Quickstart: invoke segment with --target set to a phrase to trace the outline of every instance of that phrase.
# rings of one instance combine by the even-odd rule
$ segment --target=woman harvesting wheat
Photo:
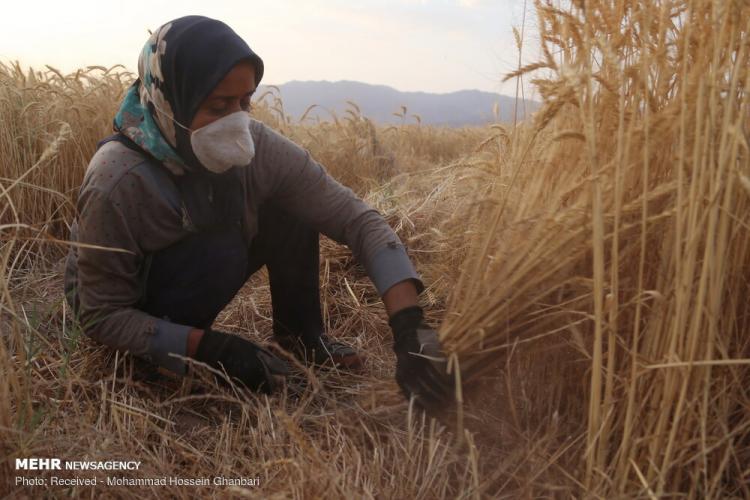
[[[419,351],[440,354],[436,332],[425,325],[417,297],[423,286],[399,240],[380,214],[328,175],[307,151],[248,115],[250,98],[263,76],[263,62],[234,31],[222,22],[199,16],[187,16],[165,24],[153,33],[139,56],[138,79],[128,91],[114,121],[115,134],[101,142],[86,171],[78,201],[78,214],[71,237],[88,246],[72,247],[66,268],[66,295],[88,335],[104,344],[133,353],[181,375],[188,369],[181,356],[193,358],[221,370],[252,389],[271,392],[288,369],[284,362],[266,349],[246,339],[211,329],[214,320],[253,273],[266,264],[269,274],[273,313],[273,335],[278,344],[306,361],[352,369],[362,368],[364,357],[348,345],[331,339],[323,331],[319,290],[319,232],[348,245],[365,268],[383,300],[394,336],[397,359],[396,378],[403,392],[425,407],[439,405],[451,392],[450,378],[445,375],[445,362],[412,354]],[[117,248],[119,252],[90,246]]]

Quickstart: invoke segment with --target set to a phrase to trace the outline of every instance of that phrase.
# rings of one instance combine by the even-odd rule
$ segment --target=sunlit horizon
[[[89,66],[111,67],[118,64],[135,73],[139,51],[151,30],[172,19],[190,14],[205,15],[226,22],[263,58],[266,70],[262,84],[278,85],[291,81],[334,81],[347,80],[392,87],[398,90],[444,93],[473,89],[510,95],[515,92],[515,81],[502,83],[502,77],[518,66],[518,53],[511,29],[522,25],[524,2],[517,0],[498,1],[468,0],[406,0],[345,2],[341,0],[286,0],[254,2],[251,10],[244,1],[216,0],[209,5],[195,0],[187,0],[177,5],[164,1],[149,2],[143,9],[135,2],[98,3],[90,0],[65,3],[55,2],[16,3],[5,6],[0,26],[0,61],[6,64],[18,61],[23,69],[46,70],[45,64],[67,73]],[[530,29],[533,8],[528,5],[525,20],[527,34]],[[525,48],[524,61],[532,60],[536,54]]]

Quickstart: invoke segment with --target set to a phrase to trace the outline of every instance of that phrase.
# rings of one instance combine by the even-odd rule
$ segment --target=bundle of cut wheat
[[[534,122],[511,134],[507,155],[499,160],[494,193],[477,216],[478,231],[454,292],[441,335],[463,370],[464,399],[490,398],[505,438],[545,441],[537,451],[537,460],[564,480],[595,494],[657,496],[687,492],[700,496],[747,495],[750,457],[750,254],[750,94],[750,5],[746,2],[676,1],[575,1],[564,11],[547,2],[537,4],[543,49],[542,61],[517,72],[544,71],[535,83],[545,101]]]

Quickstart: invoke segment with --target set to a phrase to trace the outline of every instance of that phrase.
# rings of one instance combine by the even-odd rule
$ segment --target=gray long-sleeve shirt
[[[147,276],[145,262],[147,256],[180,240],[194,230],[185,214],[178,189],[163,166],[113,140],[101,147],[93,157],[86,171],[77,202],[78,216],[72,227],[71,239],[87,246],[71,246],[65,273],[65,290],[69,297],[77,296],[79,319],[86,334],[102,343],[144,358],[179,374],[185,374],[185,362],[169,353],[186,356],[187,336],[193,325],[180,325],[150,315],[136,308],[145,288]],[[309,152],[257,120],[251,120],[251,132],[257,149],[254,159],[244,170],[244,187],[247,224],[247,241],[251,241],[258,231],[257,216],[259,204],[271,200],[315,229],[350,248],[358,262],[362,263],[381,297],[394,283],[413,278],[420,292],[423,286],[399,239],[379,213],[326,173],[323,167],[311,158]],[[117,251],[92,248],[88,245],[121,249]]]

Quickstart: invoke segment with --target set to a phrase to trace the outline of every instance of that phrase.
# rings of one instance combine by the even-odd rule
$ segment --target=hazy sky
[[[521,27],[524,0],[196,0],[168,1],[160,0],[123,2],[110,0],[3,0],[0,22],[0,61],[19,60],[23,64],[41,68],[46,63],[67,72],[81,66],[122,64],[132,71],[137,67],[137,56],[148,36],[147,31],[182,15],[199,14],[219,19],[230,25],[263,58],[265,65],[264,83],[283,83],[290,80],[354,80],[391,86],[401,90],[420,90],[432,92],[448,92],[463,89],[480,89],[513,95],[516,83],[500,84],[501,76],[516,67],[518,58],[511,27]],[[526,34],[534,37],[533,2],[528,1]]]

